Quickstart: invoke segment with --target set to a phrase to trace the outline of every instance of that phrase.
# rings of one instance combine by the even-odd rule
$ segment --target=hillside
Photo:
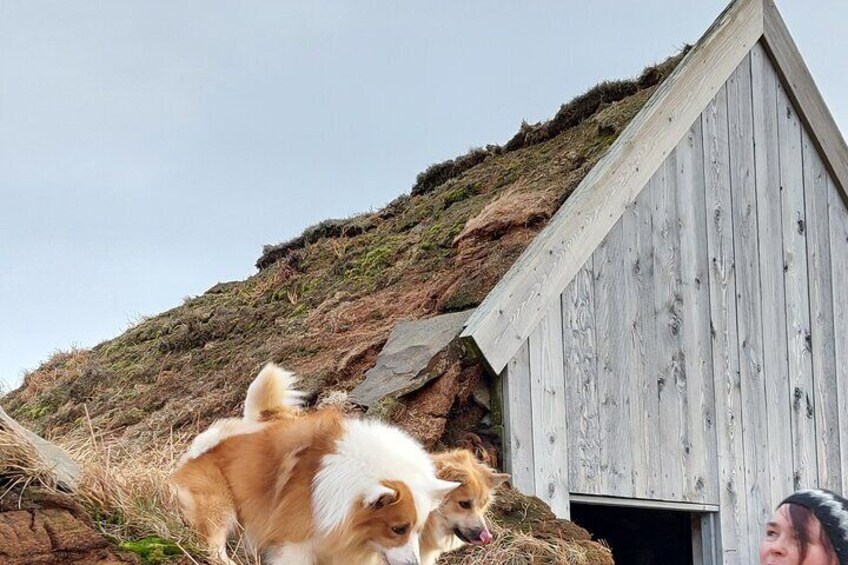
[[[647,70],[636,80],[603,83],[563,106],[551,121],[522,127],[504,146],[491,145],[427,169],[419,175],[411,192],[378,211],[343,220],[329,220],[311,228],[290,242],[266,247],[257,263],[258,273],[243,281],[220,283],[175,309],[144,319],[119,336],[93,348],[59,353],[26,376],[23,385],[2,399],[6,411],[38,433],[58,440],[81,439],[95,430],[104,441],[141,453],[173,442],[178,445],[214,419],[238,413],[247,386],[260,366],[271,359],[297,372],[318,403],[337,391],[351,391],[373,364],[395,322],[475,307],[479,303],[603,154],[680,60],[680,55]],[[472,391],[485,385],[482,369],[471,356],[460,354],[437,380],[378,414],[403,426],[430,445],[467,443],[492,450],[490,443],[480,440],[485,409],[473,401]]]

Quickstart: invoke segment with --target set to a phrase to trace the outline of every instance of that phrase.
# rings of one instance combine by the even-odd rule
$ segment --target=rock
[[[487,412],[491,410],[491,393],[488,384],[485,380],[480,380],[472,393],[472,398],[477,404],[486,409]]]
[[[72,460],[65,451],[54,444],[29,431],[21,426],[0,407],[0,427],[13,432],[33,444],[40,457],[51,467],[59,487],[67,491],[72,491],[76,484],[81,471],[79,464]]]
[[[91,521],[81,508],[68,497],[35,489],[29,489],[22,495],[15,490],[0,501],[0,563],[7,565],[108,565],[137,564],[139,560],[134,556],[112,547],[102,535],[96,531]]]
[[[400,321],[393,329],[385,345],[377,358],[375,366],[366,372],[364,381],[351,392],[351,400],[363,406],[370,407],[387,396],[398,397],[416,390],[437,376],[438,372],[428,371],[431,361],[456,338],[473,310],[467,310],[416,321]]]

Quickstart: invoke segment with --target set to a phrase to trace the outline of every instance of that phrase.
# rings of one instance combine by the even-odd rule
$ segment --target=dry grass
[[[82,467],[82,471],[74,498],[95,515],[107,533],[120,540],[124,540],[153,535],[168,539],[187,541],[191,539],[190,531],[183,525],[178,513],[175,498],[168,485],[168,476],[174,468],[178,455],[171,449],[142,453],[132,452],[117,446],[107,446],[93,435],[88,439],[63,446]]]
[[[0,499],[13,490],[22,491],[33,485],[52,489],[56,488],[55,479],[49,465],[41,459],[33,445],[14,432],[0,428]]]
[[[130,451],[118,445],[107,446],[92,430],[88,438],[66,443],[61,446],[81,465],[82,471],[72,496],[90,515],[103,533],[125,549],[130,545],[143,546],[146,539],[154,539],[179,548],[183,554],[181,563],[207,563],[200,544],[191,529],[185,525],[180,517],[175,497],[167,480],[174,468],[182,451],[178,446],[183,438],[171,439],[166,448],[145,453]],[[33,445],[16,433],[0,428],[0,499],[10,493],[22,497],[28,488],[38,486],[50,492],[58,492],[50,466],[41,459]],[[234,561],[239,565],[259,565],[259,557],[246,551],[240,535],[231,548]],[[157,559],[144,563],[159,563]]]
[[[163,542],[181,550],[180,563],[209,563],[198,540],[180,518],[175,498],[167,480],[190,437],[171,437],[164,446],[145,450],[132,450],[122,445],[110,445],[97,434],[89,423],[89,436],[83,439],[76,439],[62,445],[81,466],[82,470],[73,498],[87,510],[103,532],[126,550],[155,536],[156,543]],[[496,541],[485,547],[472,547],[444,556],[440,563],[451,565],[561,565],[594,565],[613,562],[606,548],[579,540],[563,540],[548,536],[541,538],[501,525],[496,515],[491,526]],[[49,467],[40,460],[33,446],[16,434],[0,429],[0,483],[6,492],[20,492],[32,484],[51,489],[56,489]],[[238,565],[260,565],[258,556],[249,552],[240,536],[231,546],[231,556]],[[160,563],[165,561],[152,560],[145,563]]]
[[[145,451],[131,450],[121,445],[107,445],[90,426],[89,438],[63,446],[82,467],[82,472],[74,498],[90,512],[105,533],[120,542],[126,548],[126,543],[154,536],[172,543],[182,550],[184,563],[207,563],[202,545],[192,531],[181,519],[176,499],[168,481],[190,437],[173,437],[162,447]],[[239,535],[231,547],[231,556],[238,565],[260,565],[259,556],[250,553],[243,542],[243,537]]]
[[[175,502],[166,480],[182,450],[174,447],[182,442],[170,442],[171,449],[163,450],[158,458],[151,459],[149,454],[131,454],[92,440],[82,445],[70,446],[71,451],[84,468],[77,499],[96,516],[105,532],[122,541],[153,535],[173,541],[186,552],[190,559],[200,562],[203,552],[198,541],[180,519]],[[543,539],[493,523],[491,527],[496,541],[485,547],[471,547],[443,558],[440,563],[452,565],[585,565],[612,562],[609,551],[597,545],[579,541]],[[259,565],[259,557],[248,552],[240,536],[231,546],[231,555],[238,565]]]
[[[519,531],[511,530],[492,523],[490,527],[496,539],[491,544],[481,547],[467,547],[460,551],[444,556],[441,562],[445,565],[586,565],[607,561],[612,564],[611,552],[604,547],[579,541],[540,539]]]

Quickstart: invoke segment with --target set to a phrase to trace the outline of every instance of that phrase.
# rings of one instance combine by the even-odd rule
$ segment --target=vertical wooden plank
[[[733,204],[733,235],[736,272],[737,323],[742,411],[742,437],[745,473],[744,477],[748,524],[752,527],[766,523],[773,510],[768,499],[769,483],[765,387],[763,381],[763,349],[760,304],[760,289],[757,208],[755,177],[753,112],[752,102],[751,58],[749,54],[738,67],[728,85],[728,104],[731,196]],[[759,560],[758,547],[752,540],[746,562],[755,563]]]
[[[688,424],[687,384],[683,357],[681,328],[683,323],[680,271],[679,229],[676,205],[676,152],[673,152],[659,169],[656,184],[648,188],[656,192],[652,214],[652,237],[654,269],[654,323],[656,355],[653,359],[653,366],[656,374],[659,409],[660,464],[661,473],[660,497],[666,500],[680,500],[685,489],[683,452],[689,443]]]
[[[535,494],[535,468],[533,448],[533,416],[531,402],[531,386],[529,352],[529,344],[525,342],[508,364],[502,378],[503,383],[504,413],[507,454],[507,470],[512,476],[511,480],[516,489],[525,494]]]
[[[816,441],[818,476],[818,486],[839,492],[842,486],[842,474],[839,443],[839,411],[836,372],[833,295],[831,284],[832,275],[829,238],[827,171],[808,134],[802,129],[802,144],[804,171],[804,196],[807,231],[808,281],[810,296],[811,338],[813,379],[813,389],[815,393]]]
[[[662,470],[660,460],[659,407],[654,295],[655,291],[653,249],[653,211],[663,172],[657,171],[622,218],[624,235],[623,243],[627,245],[623,300],[628,306],[622,323],[626,324],[629,330],[627,348],[621,352],[629,379],[631,444],[633,496],[650,499],[661,498],[662,482]]]
[[[718,557],[716,553],[716,521],[717,515],[713,513],[692,514],[692,531],[693,565],[718,565],[722,562]]]
[[[803,189],[803,161],[801,143],[801,127],[798,117],[781,84],[778,84],[778,127],[784,259],[784,274],[786,301],[786,322],[789,351],[789,371],[792,390],[792,410],[791,414],[793,441],[794,488],[814,487],[817,482],[815,414],[810,343],[809,293],[807,279],[806,230],[806,218]]]
[[[834,338],[836,389],[839,412],[839,436],[842,476],[841,492],[848,492],[848,281],[848,209],[831,178],[827,178],[828,194],[828,219],[830,231],[829,236],[832,276],[833,313],[835,334]]]
[[[704,555],[705,550],[703,537],[704,537],[703,525],[701,515],[695,514],[690,515],[691,523],[692,549],[692,560],[694,565],[701,565],[705,564]]]
[[[709,559],[708,563],[718,565],[724,562],[719,552],[720,546],[718,541],[720,531],[719,514],[714,513],[710,513],[704,516],[703,524],[705,544],[709,542],[710,546],[708,552],[705,552],[705,559]]]
[[[614,496],[630,496],[632,492],[632,442],[630,418],[629,374],[621,353],[628,347],[630,308],[627,300],[622,300],[626,287],[627,268],[624,223],[619,221],[594,253],[593,263],[595,279],[593,283],[597,330],[597,387],[599,406],[600,438],[599,463],[599,485],[601,493]]]
[[[761,45],[757,44],[752,51],[752,79],[756,173],[756,186],[762,330],[764,347],[768,354],[764,355],[763,362],[766,397],[767,438],[770,465],[769,488],[769,504],[772,509],[793,490],[793,464],[791,422],[786,413],[792,403],[788,364],[788,349],[785,319],[785,292],[784,288],[782,218],[780,191],[780,173],[778,144],[777,77]]]
[[[727,106],[727,87],[725,84],[702,114],[703,121],[705,172],[708,221],[707,238],[710,264],[709,279],[713,361],[720,484],[720,555],[725,564],[745,563],[748,555],[748,523],[744,487],[740,400],[739,368],[736,323],[736,291],[732,223],[732,207],[730,189]]]
[[[567,519],[570,515],[567,476],[567,438],[563,363],[562,312],[560,296],[548,306],[547,312],[529,338],[529,349],[531,385],[531,402],[533,414],[533,446],[535,469],[535,482],[536,496],[548,504],[558,517]]]
[[[789,97],[802,112],[802,119],[816,138],[816,144],[821,150],[820,154],[829,165],[829,170],[835,175],[832,179],[839,183],[844,198],[848,198],[848,145],[820,93],[815,82],[785,24],[775,4],[775,0],[766,0],[762,2],[763,12],[763,25],[761,41],[765,42],[770,53],[779,66],[777,69],[788,89]]]
[[[710,324],[705,189],[702,125],[698,119],[676,150],[676,167],[680,249],[681,293],[683,305],[683,323],[682,332],[685,373],[687,377],[689,442],[684,447],[684,461],[686,484],[683,498],[688,501],[718,504],[718,467],[716,459],[715,412],[713,382],[712,355],[710,344]]]
[[[592,288],[592,258],[590,258],[563,294],[562,300],[563,318],[563,337],[566,413],[568,420],[568,483],[570,492],[589,494],[600,494],[599,483],[600,426],[598,410],[597,375],[595,344],[595,325],[594,296]]]

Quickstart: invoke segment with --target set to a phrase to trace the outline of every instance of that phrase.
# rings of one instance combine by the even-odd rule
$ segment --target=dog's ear
[[[501,473],[493,473],[490,477],[489,481],[490,485],[490,488],[496,488],[506,482],[511,478],[511,474]]]
[[[465,483],[468,479],[468,473],[465,467],[450,459],[435,458],[434,463],[438,479],[460,483]]]
[[[376,510],[380,509],[391,504],[397,500],[398,494],[395,490],[384,485],[380,484],[373,487],[367,491],[363,499],[364,506],[369,506]]]
[[[461,485],[461,483],[457,482],[436,479],[430,484],[432,485],[430,489],[431,495],[434,499],[441,500],[452,491]]]

